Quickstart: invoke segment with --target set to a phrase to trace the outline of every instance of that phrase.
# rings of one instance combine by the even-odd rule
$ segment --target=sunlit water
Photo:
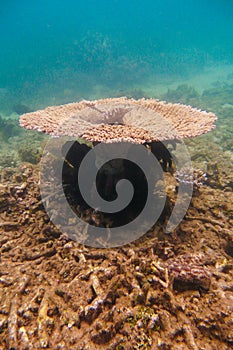
[[[11,119],[10,127],[3,120],[0,125],[0,137],[6,148],[9,140],[11,152],[21,143],[20,132],[17,128],[18,115],[28,110],[34,110],[50,105],[59,104],[86,99],[125,95],[138,98],[143,96],[161,98],[173,101],[179,101],[210,110],[218,114],[222,125],[232,120],[233,96],[233,1],[169,0],[160,1],[154,0],[122,0],[50,1],[42,0],[38,2],[25,0],[19,1],[2,1],[0,9],[0,114],[3,119]],[[201,97],[204,91],[214,89],[216,100],[206,95],[204,101]],[[2,161],[1,167],[16,163],[16,160]],[[172,91],[182,84],[187,85],[173,94]],[[222,113],[222,106],[227,106],[229,113]],[[189,91],[190,87],[195,89],[195,94]],[[41,137],[33,134],[33,140]],[[226,132],[227,127],[222,129],[222,133]]]

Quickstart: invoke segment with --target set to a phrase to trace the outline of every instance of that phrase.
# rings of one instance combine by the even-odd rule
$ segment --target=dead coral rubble
[[[184,220],[173,234],[166,236],[160,223],[155,230],[137,242],[125,247],[113,249],[100,249],[88,248],[68,239],[65,235],[61,235],[50,222],[40,203],[37,169],[22,167],[17,173],[6,174],[1,189],[0,215],[1,219],[0,234],[1,259],[0,266],[0,349],[84,349],[88,350],[101,349],[111,350],[118,349],[198,349],[205,348],[206,350],[231,348],[233,344],[233,292],[232,279],[233,275],[232,235],[232,225],[228,207],[232,205],[232,192],[212,189],[206,186],[201,187],[199,196],[194,197],[187,216],[212,218],[214,212],[216,222],[210,223],[197,220]],[[228,206],[223,207],[222,197]],[[209,211],[204,201],[209,201]],[[217,222],[221,220],[222,226],[218,226]],[[27,183],[22,186],[26,177]]]

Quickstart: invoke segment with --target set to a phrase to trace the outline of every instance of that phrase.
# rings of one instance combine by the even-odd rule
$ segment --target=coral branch
[[[18,347],[17,333],[18,331],[18,317],[17,319],[18,305],[19,301],[18,300],[18,295],[16,294],[14,298],[12,298],[10,307],[10,311],[8,319],[8,348],[11,349],[17,349]]]

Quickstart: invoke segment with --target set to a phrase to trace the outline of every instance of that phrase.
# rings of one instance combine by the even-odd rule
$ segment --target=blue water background
[[[54,103],[63,103],[94,96],[99,86],[106,88],[103,97],[112,96],[135,86],[144,86],[149,78],[155,85],[164,81],[170,76],[178,79],[202,72],[206,67],[222,64],[233,64],[233,0],[227,0],[144,0],[86,0],[48,1],[9,0],[1,1],[0,10],[0,96],[1,109],[10,113],[12,105],[16,102],[36,104],[32,108]]]

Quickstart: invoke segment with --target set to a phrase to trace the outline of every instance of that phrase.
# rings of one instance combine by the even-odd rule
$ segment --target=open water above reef
[[[0,45],[1,49],[0,62],[0,112],[7,116],[15,111],[14,105],[25,104],[31,109],[73,101],[128,93],[135,89],[145,91],[152,97],[157,96],[168,88],[181,83],[185,80],[194,81],[206,88],[206,80],[216,82],[232,77],[232,70],[229,66],[233,65],[233,1],[169,0],[161,1],[147,0],[143,2],[137,0],[125,1],[121,0],[79,1],[69,0],[64,3],[56,1],[12,1],[2,2],[0,10]]]

